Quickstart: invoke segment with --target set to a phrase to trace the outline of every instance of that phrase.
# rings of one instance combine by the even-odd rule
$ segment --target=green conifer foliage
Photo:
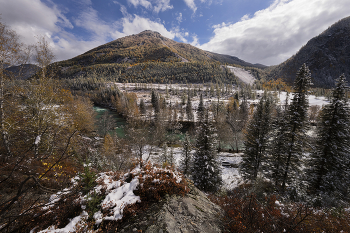
[[[271,127],[271,116],[272,102],[268,96],[264,95],[264,97],[260,99],[252,118],[248,124],[247,127],[246,139],[244,143],[245,147],[241,169],[242,176],[247,180],[254,181],[257,177],[261,170],[261,165],[266,159],[266,153],[270,135],[269,134]]]
[[[308,138],[306,134],[307,126],[308,109],[309,105],[308,100],[308,93],[311,83],[311,75],[308,67],[304,63],[297,73],[297,75],[294,84],[294,93],[288,113],[289,117],[288,122],[286,126],[285,144],[288,145],[285,151],[281,151],[285,163],[283,167],[282,188],[282,192],[285,188],[287,183],[291,180],[296,180],[300,175],[301,158],[306,147],[307,139]]]
[[[197,109],[197,113],[198,121],[200,122],[204,120],[204,113],[205,109],[203,100],[203,96],[201,93],[200,97],[200,101]]]
[[[194,120],[193,119],[194,117],[192,107],[192,103],[190,95],[188,95],[187,103],[186,108],[186,112],[188,121]]]
[[[350,113],[345,93],[346,86],[345,76],[343,75],[337,80],[337,84],[333,92],[333,96],[330,104],[327,105],[322,109],[320,123],[317,129],[317,137],[315,150],[311,155],[308,172],[309,186],[312,191],[316,193],[330,193],[337,192],[343,195],[347,195],[347,191],[349,183],[349,164],[350,142]]]
[[[209,120],[208,113],[206,113],[204,121],[200,123],[198,134],[195,145],[196,149],[193,160],[192,177],[195,185],[202,190],[207,191],[215,191],[219,188],[222,181],[221,176],[221,169],[220,165],[217,161],[217,151],[216,146],[217,142],[215,130],[211,121]]]

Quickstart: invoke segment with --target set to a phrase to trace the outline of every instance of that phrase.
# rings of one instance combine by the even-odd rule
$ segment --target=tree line
[[[290,104],[288,104],[288,94],[285,105],[279,106],[275,105],[273,100],[265,94],[257,106],[246,128],[245,148],[241,168],[241,172],[245,180],[255,183],[261,178],[270,180],[274,184],[275,189],[283,193],[287,192],[296,198],[302,198],[308,195],[333,197],[339,201],[348,199],[349,163],[349,141],[350,137],[349,130],[349,108],[346,95],[346,83],[344,75],[340,76],[334,89],[329,104],[323,107],[320,113],[319,121],[314,131],[316,136],[312,138],[309,134],[310,130],[310,123],[308,119],[308,112],[309,106],[308,99],[311,77],[308,67],[304,64],[297,73],[293,89],[294,89]]]

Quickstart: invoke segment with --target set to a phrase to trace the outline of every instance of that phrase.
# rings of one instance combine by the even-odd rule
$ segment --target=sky
[[[98,46],[122,37],[138,33],[147,30],[157,31],[166,37],[176,41],[191,44],[201,49],[213,52],[235,56],[248,62],[269,65],[276,65],[286,60],[293,55],[312,38],[319,34],[337,21],[350,15],[349,10],[350,0],[186,0],[0,0],[0,21],[16,31],[22,41],[28,44],[35,44],[38,37],[45,36],[56,56],[56,60],[63,60],[71,58]]]

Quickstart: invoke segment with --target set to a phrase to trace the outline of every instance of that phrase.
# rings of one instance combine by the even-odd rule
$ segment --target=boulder
[[[140,213],[119,229],[118,232],[135,232],[158,233],[214,233],[223,231],[223,226],[222,219],[224,212],[219,206],[211,202],[204,193],[197,189],[193,184],[189,183],[190,192],[183,197],[175,195],[166,197],[163,201],[154,204],[143,213]]]

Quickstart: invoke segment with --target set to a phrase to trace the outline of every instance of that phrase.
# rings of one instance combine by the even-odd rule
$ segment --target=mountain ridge
[[[309,68],[311,72],[314,86],[319,87],[330,87],[334,86],[335,81],[340,75],[344,73],[348,81],[350,80],[350,45],[347,40],[350,38],[350,17],[346,17],[332,25],[327,29],[317,36],[311,39],[294,55],[292,57],[271,69],[270,73],[268,75],[270,79],[274,79],[281,78],[290,83],[294,82],[295,74],[304,62]]]
[[[127,63],[136,63],[152,61],[171,62],[216,62],[232,64],[243,66],[255,67],[260,68],[265,68],[266,66],[259,64],[253,64],[244,61],[236,57],[228,55],[224,55],[202,50],[189,44],[176,42],[163,36],[157,32],[149,30],[146,30],[137,34],[123,37],[99,46],[73,58],[58,63],[78,64],[83,66],[94,63],[94,64]]]

